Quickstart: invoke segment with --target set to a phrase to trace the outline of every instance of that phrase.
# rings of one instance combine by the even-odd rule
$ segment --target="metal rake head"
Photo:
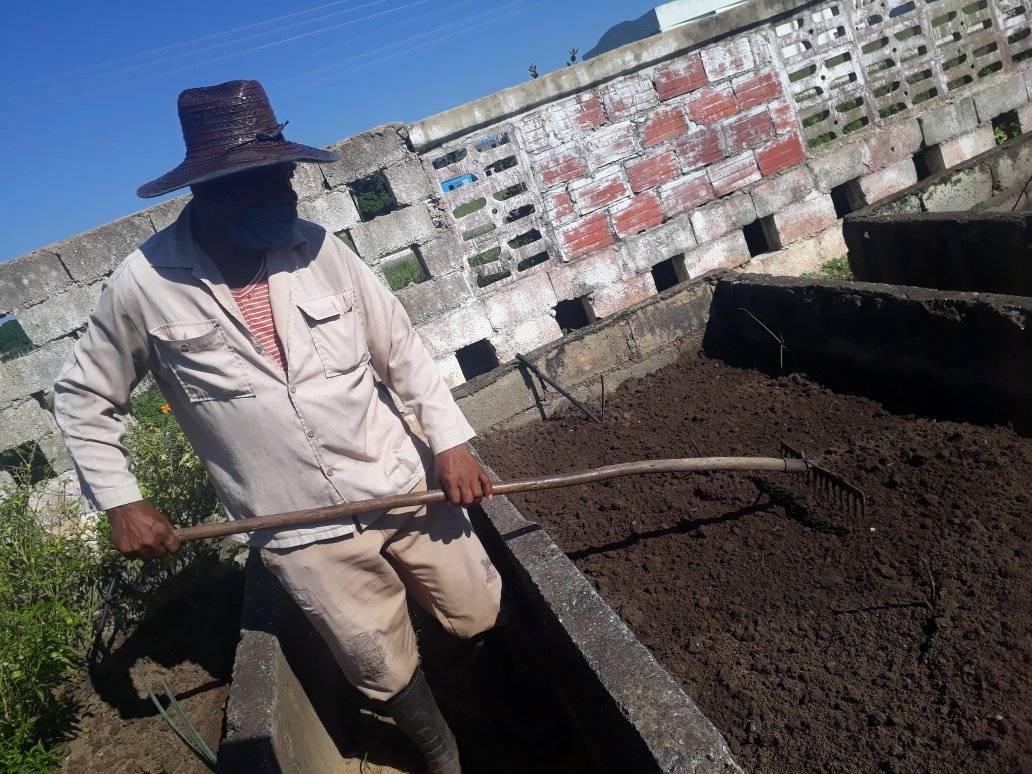
[[[864,517],[866,513],[866,496],[863,491],[842,477],[806,459],[802,453],[785,442],[781,442],[780,446],[783,457],[802,459],[807,463],[807,477],[815,493],[841,511],[855,517]]]

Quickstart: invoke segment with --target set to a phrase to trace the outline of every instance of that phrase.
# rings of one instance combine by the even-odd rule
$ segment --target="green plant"
[[[1022,133],[1020,124],[1015,120],[1001,123],[993,127],[994,137],[996,144],[1002,144],[1018,136]]]
[[[393,263],[384,265],[383,272],[390,288],[395,291],[401,290],[411,284],[416,284],[430,279],[418,259],[412,258],[405,260],[400,260]]]
[[[824,262],[818,270],[814,272],[807,272],[802,275],[804,277],[821,278],[850,281],[855,279],[855,278],[849,265],[847,256],[841,256]]]

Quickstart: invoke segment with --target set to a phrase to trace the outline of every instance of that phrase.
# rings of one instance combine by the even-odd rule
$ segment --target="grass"
[[[849,265],[847,256],[841,256],[824,262],[818,270],[814,272],[806,272],[801,276],[809,278],[819,278],[848,281],[856,280]]]
[[[420,283],[430,279],[420,261],[414,258],[400,260],[384,266],[382,270],[391,290],[398,291],[410,285]]]

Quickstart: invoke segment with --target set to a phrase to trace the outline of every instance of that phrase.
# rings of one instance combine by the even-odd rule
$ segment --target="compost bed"
[[[869,499],[865,518],[851,518],[814,499],[801,478],[722,473],[642,477],[512,497],[526,516],[541,523],[727,738],[737,761],[748,770],[767,772],[1032,771],[1032,602],[1030,598],[1028,490],[1032,477],[1032,441],[1004,428],[893,414],[870,398],[837,393],[798,374],[773,377],[699,356],[687,356],[647,378],[626,383],[608,398],[603,426],[570,411],[558,419],[492,434],[477,446],[503,480],[645,458],[723,455],[775,455],[784,440],[863,487]],[[764,481],[788,489],[772,501]]]

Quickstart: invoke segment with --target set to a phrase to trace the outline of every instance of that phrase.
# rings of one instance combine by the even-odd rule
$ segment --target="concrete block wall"
[[[798,3],[785,0],[753,1],[409,125],[387,124],[335,144],[343,161],[323,167],[301,166],[295,179],[302,215],[350,241],[388,286],[404,275],[411,284],[395,289],[450,384],[457,385],[492,359],[501,362],[557,339],[572,328],[616,313],[669,285],[721,268],[799,275],[845,253],[840,216],[892,196],[927,173],[962,163],[990,143],[994,121],[1013,115],[1024,129],[1032,124],[1029,16],[1015,0],[993,0],[983,5],[951,0],[884,7],[844,0]],[[37,350],[0,366],[0,410],[46,407],[46,388],[84,321],[106,275],[140,241],[171,222],[186,201],[181,197],[0,265],[0,313],[12,311],[27,330]],[[355,184],[374,175],[390,189],[396,203],[391,212],[364,221],[356,205]],[[28,439],[53,438],[53,423],[32,408],[28,425],[0,429],[0,450]]]

